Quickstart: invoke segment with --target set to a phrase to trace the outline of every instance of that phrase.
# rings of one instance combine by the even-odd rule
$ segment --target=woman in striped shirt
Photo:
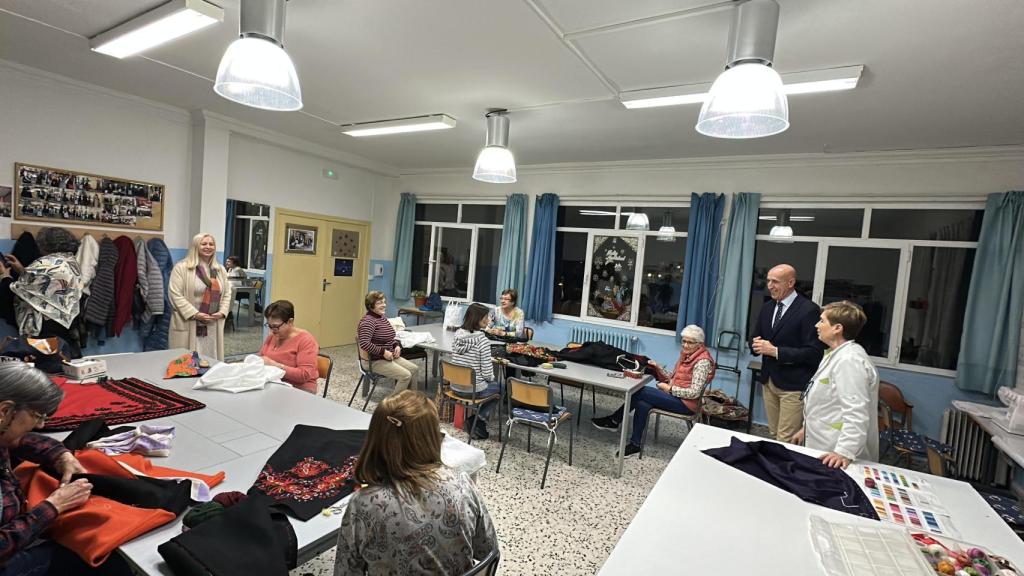
[[[473,369],[475,374],[475,389],[477,397],[498,394],[501,388],[495,379],[491,353],[491,344],[484,332],[490,324],[490,313],[487,307],[478,303],[473,303],[466,310],[462,326],[456,333],[452,346],[453,362]],[[489,435],[486,429],[487,419],[497,405],[497,400],[482,404],[474,429],[470,432],[473,439],[487,439]],[[472,398],[474,390],[452,383],[451,388],[456,394],[465,398]]]
[[[360,349],[367,353],[372,371],[383,376],[396,379],[395,393],[408,389],[411,382],[415,381],[418,370],[417,365],[401,357],[402,349],[396,337],[395,330],[385,316],[387,303],[383,292],[374,290],[367,293],[364,303],[367,312],[357,326],[357,342]]]

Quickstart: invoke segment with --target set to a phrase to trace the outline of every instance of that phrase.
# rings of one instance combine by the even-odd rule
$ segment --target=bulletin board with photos
[[[159,184],[109,177],[68,170],[15,163],[15,219],[110,226],[159,231],[163,229],[163,208],[165,201],[165,187]]]

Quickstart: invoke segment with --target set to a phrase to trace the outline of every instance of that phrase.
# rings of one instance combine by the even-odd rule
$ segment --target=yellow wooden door
[[[329,241],[324,237],[328,225],[322,220],[304,216],[278,209],[275,214],[276,218],[273,246],[274,261],[271,273],[272,291],[272,300],[290,300],[295,308],[295,325],[310,331],[323,347],[321,313],[322,288],[324,254],[329,252]],[[313,233],[311,246],[309,232]]]
[[[322,268],[324,275],[322,286],[320,343],[322,347],[346,345],[355,343],[358,322],[365,311],[363,303],[368,281],[369,225],[365,223],[336,221],[325,221],[327,233],[324,237],[326,243]]]

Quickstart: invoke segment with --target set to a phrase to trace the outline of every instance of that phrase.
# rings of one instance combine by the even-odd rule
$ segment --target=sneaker
[[[614,431],[618,430],[620,422],[616,421],[611,415],[603,417],[596,417],[591,419],[594,426],[599,429]]]
[[[625,457],[629,457],[633,455],[637,454],[641,451],[641,447],[632,443],[628,443],[625,448]],[[615,454],[615,457],[618,458],[619,452],[618,454],[618,450]]]

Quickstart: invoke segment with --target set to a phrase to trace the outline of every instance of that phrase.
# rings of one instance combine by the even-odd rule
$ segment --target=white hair
[[[705,341],[705,334],[702,328],[696,325],[691,324],[684,327],[680,334],[681,338],[689,338],[704,343]]]

